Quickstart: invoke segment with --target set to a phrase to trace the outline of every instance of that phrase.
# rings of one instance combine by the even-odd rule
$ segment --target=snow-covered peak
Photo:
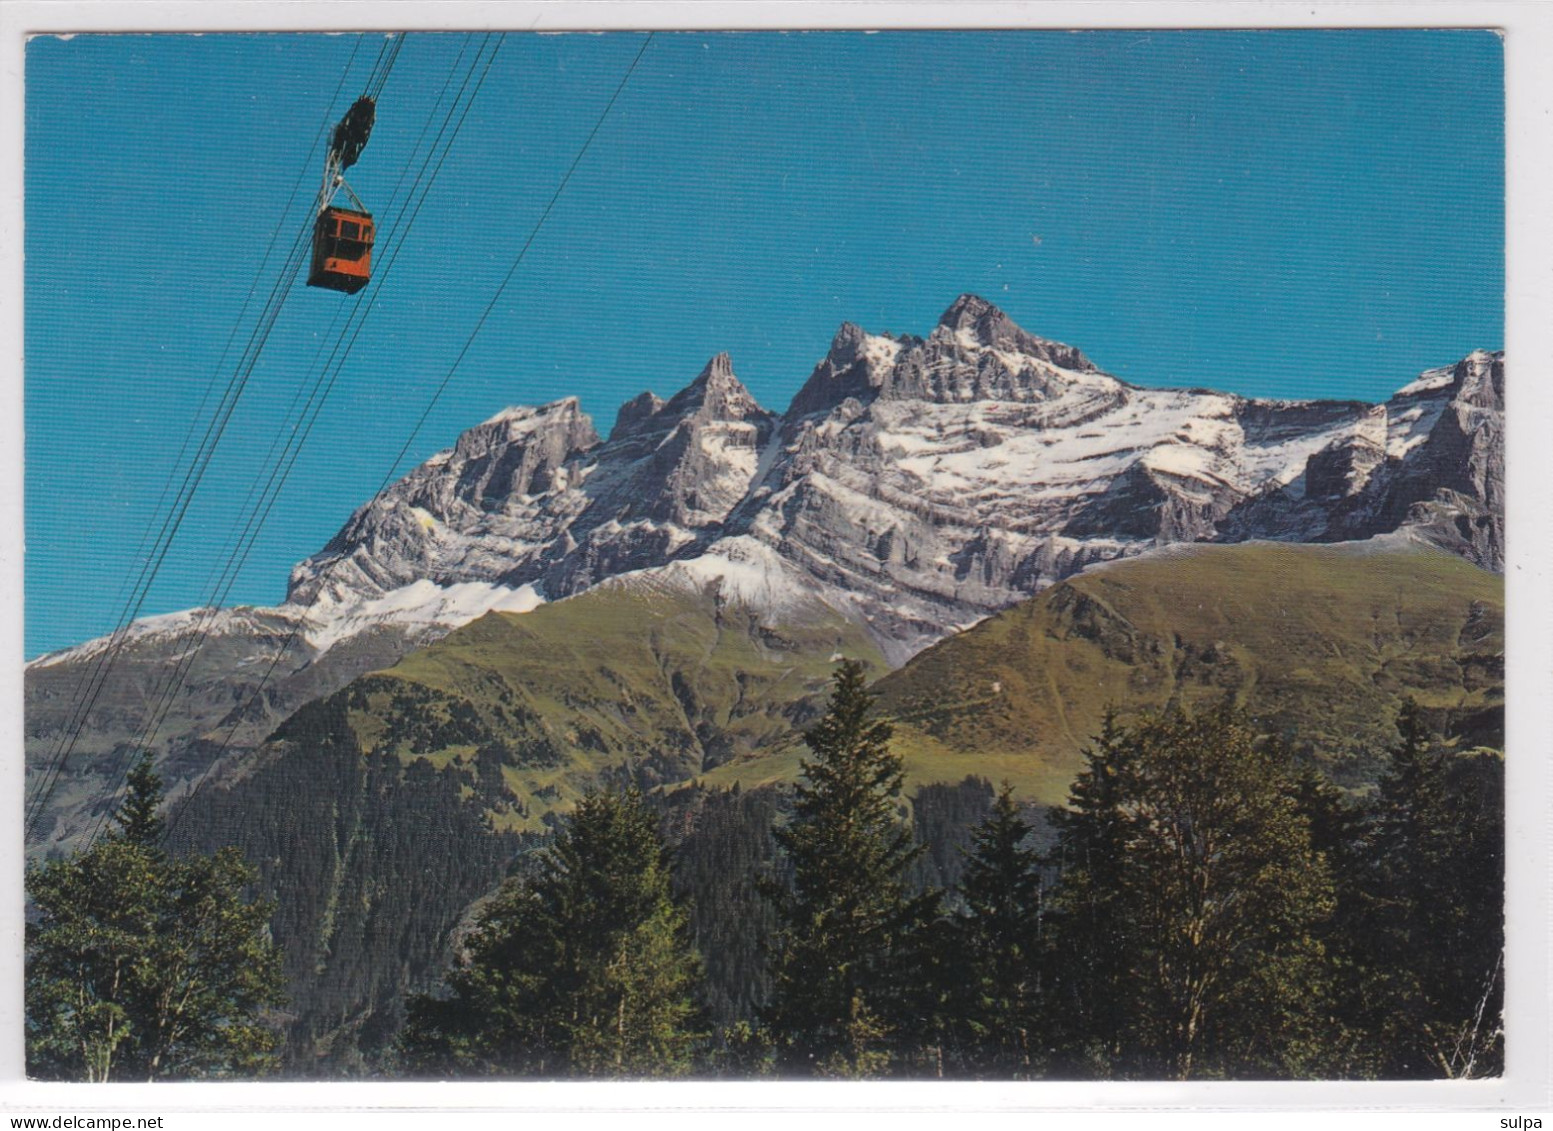
[[[789,424],[815,413],[826,412],[850,398],[862,401],[872,399],[883,385],[902,351],[902,343],[883,335],[871,335],[855,323],[844,322],[835,335],[828,350],[792,401],[785,415]]]
[[[1454,399],[1458,397],[1470,400],[1483,397],[1486,392],[1490,399],[1502,394],[1504,352],[1476,349],[1453,364],[1426,370],[1416,379],[1397,390],[1392,400],[1450,393]]]
[[[692,381],[667,401],[648,390],[622,405],[609,438],[610,445],[639,446],[645,439],[654,447],[677,426],[688,421],[698,422],[763,420],[771,417],[734,373],[729,355],[725,352],[714,355]]]
[[[556,600],[624,574],[664,567],[678,578],[761,591],[768,603],[795,569],[833,607],[846,608],[902,653],[1094,562],[1172,542],[1257,537],[1308,539],[1365,536],[1394,527],[1442,485],[1462,497],[1498,499],[1493,449],[1504,358],[1480,350],[1412,382],[1385,403],[1252,401],[1201,389],[1156,389],[1129,385],[1096,369],[1077,349],[1028,334],[986,299],[963,294],[927,337],[879,335],[845,322],[786,414],[779,418],[761,408],[720,352],[667,401],[647,391],[622,406],[608,441],[601,443],[575,398],[497,413],[363,508],[321,554],[298,567],[290,596],[295,608],[324,597],[353,625],[376,614],[343,612],[355,602],[389,601],[393,609],[468,608],[503,598],[452,589],[474,583],[519,592],[526,584]],[[441,591],[409,590],[423,579]]]
[[[495,425],[504,425],[515,431],[547,426],[559,419],[584,417],[578,396],[570,396],[539,406],[518,405],[505,408],[475,427],[483,428]]]
[[[1393,395],[1393,399],[1412,397],[1448,390],[1454,384],[1456,365],[1451,365],[1424,371],[1418,378],[1400,388]]]
[[[462,433],[455,444],[443,475],[464,475],[471,463],[480,464],[511,450],[530,452],[528,458],[516,461],[532,466],[542,465],[547,471],[600,442],[590,418],[582,411],[577,397],[568,397],[539,407],[519,406],[506,409],[481,424]],[[507,463],[512,463],[516,457],[503,457]],[[524,493],[536,493],[525,485]]]
[[[1480,349],[1474,351],[1455,366],[1456,377],[1455,400],[1476,408],[1502,411],[1504,390],[1504,357],[1502,352],[1492,352]]]
[[[527,446],[537,442],[552,450],[550,458],[554,463],[599,443],[599,439],[591,420],[582,410],[578,397],[571,396],[540,406],[515,406],[507,408],[460,435],[450,453],[440,453],[427,463],[433,466],[450,463],[462,463],[488,456],[494,451],[514,445]]]
[[[230,608],[197,608],[146,617],[133,622],[118,633],[107,635],[37,657],[26,664],[28,670],[93,659],[112,648],[116,654],[132,655],[139,646],[182,641],[194,642],[209,637],[231,637],[244,636],[274,644],[305,628],[308,622],[295,610],[238,606]]]

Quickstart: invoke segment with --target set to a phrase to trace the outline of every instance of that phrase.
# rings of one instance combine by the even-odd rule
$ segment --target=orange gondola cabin
[[[318,204],[319,209],[314,227],[313,252],[307,285],[355,294],[369,282],[375,226],[373,219],[344,178],[344,171],[354,165],[366,144],[375,120],[375,100],[366,94],[356,100],[333,130],[325,161],[324,177]],[[356,209],[337,207],[331,202],[342,188]]]
[[[369,280],[375,227],[372,215],[367,212],[332,206],[328,206],[321,211],[315,223],[312,262],[307,285],[350,293],[358,292]]]

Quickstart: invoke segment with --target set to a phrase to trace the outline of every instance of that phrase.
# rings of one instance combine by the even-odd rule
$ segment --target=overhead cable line
[[[56,768],[55,779],[71,753],[122,649],[149,593],[150,587],[166,559],[213,457],[282,306],[288,289],[277,285],[253,332],[225,393],[186,472],[173,506],[165,518],[152,555],[143,566],[132,607],[125,622],[99,656],[94,674],[95,681],[79,710]],[[33,816],[34,821],[52,792],[51,784],[38,799]],[[297,262],[295,246],[286,266],[293,270]]]
[[[339,335],[334,336],[330,354],[312,382],[306,403],[287,435],[284,424],[278,433],[264,462],[270,469],[268,479],[251,509],[235,546],[231,545],[191,647],[186,648],[137,744],[143,750],[154,744],[156,733],[187,676],[193,657],[209,636],[232,585],[252,549],[320,413],[377,297],[396,264],[404,239],[386,239],[392,248],[386,265],[378,273],[378,284],[365,304],[354,304]],[[492,36],[487,32],[451,102],[411,184],[403,211],[411,213],[403,234],[409,232],[453,144],[496,54],[494,48],[481,66],[481,57]],[[468,48],[468,37],[449,73],[396,184],[386,211],[392,212],[401,187]],[[104,795],[104,801],[118,790],[128,766],[121,766],[119,775]],[[463,98],[477,69],[481,76],[467,100]],[[396,236],[397,220],[385,229]],[[293,408],[302,395],[303,384],[293,399]],[[318,350],[320,356],[328,342],[327,337]],[[248,499],[253,500],[256,491],[251,487]],[[237,725],[242,722],[242,711],[237,714]],[[281,455],[273,459],[278,445]]]
[[[333,338],[330,356],[311,384],[300,383],[241,509],[235,538],[229,538],[212,573],[208,598],[196,612],[196,623],[186,634],[192,638],[182,649],[170,677],[163,681],[156,707],[144,718],[139,735],[128,751],[152,749],[163,722],[185,684],[194,660],[218,621],[231,590],[254,545],[327,394],[327,385],[320,394],[324,373],[339,352],[341,339],[354,322],[356,334],[360,332],[362,317],[366,308],[354,303],[338,336],[333,331],[340,318],[340,307],[305,372],[316,370],[318,361]],[[94,843],[128,771],[129,762],[122,757],[97,801],[99,817],[90,840]],[[468,37],[416,141],[409,159],[412,165],[467,49]],[[371,89],[380,93],[398,50],[389,54]],[[448,124],[445,115],[443,125],[421,165],[422,176]],[[386,210],[392,213],[406,174],[402,172]],[[478,57],[465,76],[461,96],[478,62]],[[411,195],[420,184],[420,174],[411,188]],[[388,276],[389,268],[380,272],[380,282]],[[306,393],[300,416],[296,410]],[[295,277],[294,269],[287,275],[288,283]],[[270,468],[266,483],[263,466]],[[403,34],[394,41],[402,47]]]
[[[468,73],[422,165],[410,190],[414,203],[404,227],[404,233],[393,246],[387,266],[379,274],[380,282],[363,307],[368,314],[381,291],[381,281],[391,270],[440,170],[475,100],[505,37],[503,32],[486,60],[474,90],[464,104],[451,134],[432,166],[432,158],[473,72]],[[198,793],[210,771],[224,756],[244,718],[262,695],[280,662],[301,631],[305,617],[299,618],[277,649],[258,684],[245,702],[228,716],[233,721],[219,750],[186,796],[185,803]],[[361,324],[357,322],[337,363],[332,355],[326,366],[334,364],[323,391],[325,399],[331,390],[360,332]],[[296,457],[317,419],[316,411],[307,422],[297,447],[292,453],[281,479],[282,487],[295,463]],[[425,188],[416,196],[417,189],[429,166],[431,174]],[[164,834],[164,840],[170,838],[177,824],[176,815]],[[475,55],[476,65],[490,37],[488,33]],[[274,495],[268,504],[273,507]]]
[[[335,333],[345,307],[337,305],[332,319],[304,373],[320,372],[310,385],[306,380],[299,382],[240,509],[238,521],[217,559],[219,564],[212,568],[206,597],[199,606],[197,622],[170,678],[165,680],[155,709],[148,714],[132,749],[149,749],[154,745],[159,729],[186,680],[194,658],[205,643],[223,610],[236,579],[255,544],[268,509],[265,499],[273,497],[277,469],[281,467],[316,399],[322,374],[319,363],[332,340],[336,348],[345,328]],[[412,150],[411,163],[458,67],[456,62]],[[105,799],[115,794],[127,769],[121,766],[119,775],[105,792]],[[386,209],[392,213],[403,181],[403,174]],[[264,481],[264,468],[270,468],[268,483]]]
[[[517,253],[511,265],[445,374],[367,505],[377,501],[393,480],[396,469],[408,451],[520,266],[638,66],[655,33],[648,32],[639,48]],[[207,780],[211,769],[220,761],[230,746],[243,716],[258,699],[281,660],[300,631],[299,623],[281,643],[260,681],[243,706],[235,712],[236,717],[216,755],[170,818],[164,832],[164,843],[170,842],[183,816]],[[323,582],[345,558],[340,554],[324,568]],[[325,590],[321,583],[309,604],[309,610]]]
[[[204,392],[166,479],[152,513],[159,514],[180,468],[184,467],[183,459],[204,415],[204,411],[252,301],[284,225],[284,220],[274,230]],[[207,421],[205,434],[189,467],[184,469],[184,479],[155,539],[148,538],[153,525],[146,527],[132,560],[141,560],[141,573],[131,589],[131,593],[141,593],[154,577],[155,550],[168,535],[168,523],[177,506],[177,500],[188,487],[190,470],[199,459],[210,437],[210,425]],[[98,665],[90,670],[92,676],[106,659],[115,653],[119,634],[136,618],[140,603],[132,596],[126,603],[106,646],[97,652]],[[332,115],[330,111],[316,135],[305,162],[292,186],[282,217],[289,214],[297,198],[297,192],[312,162],[319,143],[327,134]],[[331,106],[338,97],[359,50],[361,41],[359,36],[330,100]],[[82,684],[79,680],[71,698],[79,710],[89,697],[81,694]],[[222,402],[231,391],[232,382],[229,378]],[[282,266],[281,277],[288,277],[287,267]],[[148,539],[152,544],[152,552],[146,553]],[[127,576],[120,593],[129,585]]]
[[[141,610],[241,393],[253,362],[244,363],[262,344],[279,312],[276,288],[294,277],[297,251],[311,224],[311,216],[296,237],[233,372],[182,475],[182,479],[146,555],[120,617],[106,645],[100,649],[72,696],[72,710],[24,817],[24,835],[30,836],[40,815],[46,807]],[[158,511],[168,494],[212,392],[278,240],[318,146],[329,129],[333,103],[341,92],[360,48],[359,36],[329,102],[332,108],[315,138],[270,240],[212,376],[158,502]],[[143,536],[141,550],[147,547]]]
[[[393,246],[386,265],[379,273],[379,284],[365,303],[354,305],[310,391],[303,412],[282,449],[280,459],[271,467],[269,479],[233,551],[234,556],[221,571],[223,579],[218,593],[224,597],[268,517],[357,338],[384,282],[392,272],[403,244],[403,237],[389,241]],[[453,143],[495,57],[495,50],[486,58],[473,94],[464,100],[469,83],[480,64],[480,55],[492,36],[488,32],[451,103],[410,187],[406,209],[411,214],[402,231],[407,236]],[[205,610],[204,626],[193,647],[185,650],[173,681],[164,688],[163,703],[169,703],[187,672],[194,655],[209,633],[214,619],[221,612],[218,600]],[[123,766],[101,804],[104,814],[107,796],[116,791],[128,767]],[[457,68],[456,64],[438,100],[439,105]],[[143,736],[142,747],[146,746],[154,736],[154,730]],[[417,149],[431,123],[429,118],[417,141]],[[236,717],[239,725],[243,716],[240,710]],[[159,725],[159,719],[153,719],[152,727]],[[459,114],[457,122],[453,122],[453,114]],[[452,134],[447,133],[451,122],[453,126]],[[97,828],[103,827],[100,815]],[[405,180],[402,173],[399,185]]]

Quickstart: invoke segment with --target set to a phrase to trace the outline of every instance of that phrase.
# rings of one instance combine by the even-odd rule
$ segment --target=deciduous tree
[[[1056,944],[1063,963],[1082,963],[1088,953],[1098,956],[1096,975],[1079,981],[1085,1015],[1107,1026],[1099,1036],[1116,1044],[1114,1062],[1123,1074],[1182,1078],[1231,1074],[1307,1075],[1322,1038],[1323,954],[1313,928],[1331,912],[1331,883],[1323,859],[1311,850],[1308,823],[1296,806],[1289,778],[1260,744],[1250,722],[1227,707],[1193,717],[1176,710],[1144,717],[1129,729],[1109,728],[1075,789],[1076,810],[1063,822],[1062,849],[1070,864],[1062,879],[1063,935]]]
[[[260,1075],[272,1067],[278,1036],[264,1021],[264,1009],[282,1002],[279,958],[266,933],[271,905],[242,897],[255,875],[234,848],[209,856],[169,857],[159,845],[161,782],[145,758],[130,773],[128,795],[115,816],[118,827],[81,854],[29,870],[25,884],[34,909],[26,930],[26,1024],[28,1071],[37,1077],[98,1082]]]

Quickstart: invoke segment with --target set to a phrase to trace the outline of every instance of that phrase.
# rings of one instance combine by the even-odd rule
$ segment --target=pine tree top
[[[128,773],[126,796],[114,815],[125,840],[133,844],[155,849],[160,847],[165,831],[165,822],[159,812],[163,796],[163,781],[155,770],[149,752],[142,752]]]

